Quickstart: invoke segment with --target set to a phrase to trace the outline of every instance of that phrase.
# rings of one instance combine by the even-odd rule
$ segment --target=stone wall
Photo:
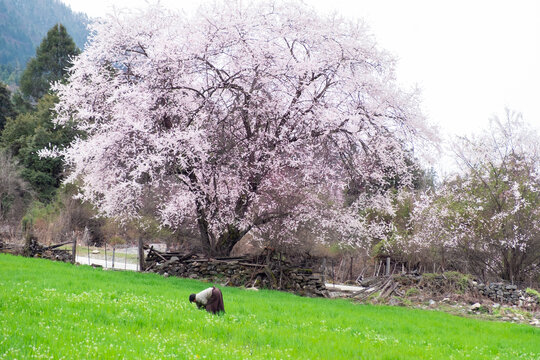
[[[514,305],[530,309],[537,309],[540,305],[540,299],[515,285],[499,282],[485,284],[472,280],[470,275],[466,275],[455,272],[447,272],[443,274],[402,274],[389,277],[378,277],[363,279],[361,283],[362,288],[349,297],[361,300],[366,299],[373,294],[378,294],[376,298],[389,298],[394,297],[437,300],[462,298],[470,301],[474,300],[482,302],[482,299],[489,300],[500,305]]]
[[[196,279],[204,279],[226,285],[273,289],[291,292],[305,296],[328,296],[328,292],[325,287],[322,274],[316,273],[309,269],[298,268],[275,264],[259,264],[238,260],[203,259],[203,258],[183,260],[173,255],[170,259],[163,259],[159,261],[147,261],[147,271],[161,274],[165,276],[173,276]]]
[[[506,284],[501,282],[485,284],[473,282],[473,285],[481,295],[487,297],[494,302],[503,303],[521,306],[529,304],[540,304],[540,299],[526,293],[526,291],[518,289],[517,285]]]

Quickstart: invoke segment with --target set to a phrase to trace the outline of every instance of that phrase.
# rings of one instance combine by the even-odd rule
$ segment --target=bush
[[[526,291],[527,294],[532,296],[535,297],[536,297],[537,301],[539,301],[540,303],[540,293],[537,291],[531,288],[527,288]]]
[[[410,288],[406,291],[405,296],[408,297],[414,296],[418,294],[419,294],[419,290],[418,289],[413,287],[414,288]]]

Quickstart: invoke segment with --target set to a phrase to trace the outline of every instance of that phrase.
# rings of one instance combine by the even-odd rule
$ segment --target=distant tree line
[[[20,90],[12,95],[5,85],[0,84],[0,162],[4,165],[0,174],[0,222],[8,225],[9,232],[6,236],[14,236],[24,224],[29,231],[35,222],[33,218],[36,214],[43,215],[48,211],[36,211],[36,209],[49,209],[49,212],[57,212],[58,208],[66,199],[64,194],[59,193],[64,172],[62,159],[39,158],[38,151],[47,146],[64,146],[72,141],[77,134],[71,125],[57,126],[53,123],[54,107],[58,99],[49,89],[51,84],[64,79],[68,68],[71,66],[71,58],[81,53],[62,24],[56,24],[48,32],[23,72]],[[49,213],[46,218],[51,218]]]

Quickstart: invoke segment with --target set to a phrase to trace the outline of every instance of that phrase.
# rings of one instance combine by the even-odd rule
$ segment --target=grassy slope
[[[209,284],[187,279],[163,278],[153,274],[104,271],[87,267],[0,254],[0,359],[26,358],[107,359],[134,359],[199,358],[220,359],[295,358],[310,359],[323,358],[440,359],[455,358],[492,359],[540,359],[540,330],[529,326],[464,319],[439,312],[390,307],[358,305],[343,300],[311,299],[273,291],[252,292],[235,288],[223,288],[226,312],[225,316],[213,316],[197,309],[187,301],[189,293],[204,289]]]

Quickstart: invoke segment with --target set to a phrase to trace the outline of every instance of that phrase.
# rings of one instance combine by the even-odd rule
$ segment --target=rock
[[[362,280],[361,285],[362,286],[367,287],[373,285],[375,283],[380,281],[380,279],[376,277],[371,277],[373,278],[367,278]]]
[[[479,310],[482,306],[480,303],[476,303],[474,304],[471,306],[470,306],[469,310],[471,311],[475,311]]]
[[[537,319],[533,319],[533,320],[529,322],[529,324],[535,326],[539,326],[540,328],[540,320]]]
[[[391,306],[395,306],[400,305],[401,302],[400,301],[398,298],[393,297],[389,300],[388,304]]]
[[[100,252],[100,251],[96,249],[92,251],[92,254],[99,254]]]
[[[450,298],[447,297],[443,299],[442,302],[446,302],[444,303],[450,302]]]
[[[163,275],[163,277],[168,278],[169,276],[169,275],[166,271]]]
[[[494,303],[492,306],[492,308],[496,309],[499,308],[500,308],[500,304],[498,303]]]
[[[436,301],[435,301],[431,299],[429,301],[429,305],[430,307],[434,307],[436,305]]]

